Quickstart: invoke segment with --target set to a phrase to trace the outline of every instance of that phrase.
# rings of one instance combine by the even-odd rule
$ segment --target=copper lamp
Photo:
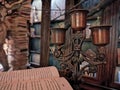
[[[65,35],[66,29],[64,28],[51,28],[51,43],[55,45],[55,51],[54,49],[53,55],[57,58],[61,56],[62,54],[63,56],[63,54],[62,50],[61,52],[62,46],[65,42]]]
[[[51,43],[56,45],[60,45],[64,44],[65,40],[65,35],[66,29],[64,28],[51,28],[51,41],[52,39]]]
[[[64,28],[51,28],[51,43],[56,45],[60,45],[64,44],[65,40],[65,35],[66,29]]]
[[[75,9],[70,12],[71,26],[73,30],[77,30],[78,31],[82,30],[86,28],[86,20],[88,11],[87,10],[79,9]]]
[[[110,30],[109,32],[111,25],[100,25],[98,26],[94,26],[90,28],[92,33],[92,40],[93,44],[99,46],[103,46],[109,44],[110,38]]]
[[[61,56],[62,51],[61,48],[54,51],[57,53],[53,55],[60,60],[61,60],[63,68],[68,70],[69,68],[72,73],[72,75],[70,74],[71,76],[69,77],[74,79],[75,80],[78,80],[80,76],[80,80],[81,78],[81,77],[86,70],[85,69],[85,68],[89,68],[89,72],[92,73],[98,72],[96,70],[97,65],[99,64],[103,64],[105,60],[105,56],[104,49],[103,52],[100,50],[101,48],[98,50],[97,56],[95,53],[94,57],[92,57],[85,52],[81,50],[84,40],[85,42],[85,35],[84,31],[86,27],[86,21],[88,11],[87,10],[79,9],[74,9],[69,13],[70,15],[70,19],[71,25],[70,30],[75,31],[76,31],[76,33],[72,33],[71,36],[72,37],[70,41],[71,41],[72,48],[70,52],[68,52],[69,54],[65,56],[63,53]],[[99,47],[102,47],[105,45],[109,44],[110,38],[110,25],[101,25],[97,26],[94,26],[90,28],[92,33],[92,40],[93,44]],[[52,28],[51,31],[51,35],[52,43],[59,46],[65,43],[65,33],[66,29],[62,28]],[[90,64],[89,65],[85,65],[80,71],[80,64],[85,61]],[[91,54],[91,52],[88,53]],[[76,78],[77,76],[77,79]]]

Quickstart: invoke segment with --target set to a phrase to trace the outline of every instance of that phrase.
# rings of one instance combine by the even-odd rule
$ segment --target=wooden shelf
[[[120,43],[120,39],[118,39],[118,43]]]
[[[40,54],[40,51],[38,51],[30,50],[30,53],[35,53]]]
[[[31,62],[30,63],[30,67],[34,67],[35,68],[40,67],[40,64],[39,63]]]
[[[41,22],[33,22],[33,24],[41,24]]]
[[[33,25],[31,22],[30,25],[33,26],[35,24],[41,24],[41,22],[33,22]]]
[[[32,35],[34,36],[30,36],[30,38],[41,38],[41,36],[39,35]]]
[[[29,39],[29,48],[30,46],[29,51],[29,56],[30,62],[29,60],[30,66],[31,67],[40,67],[40,62],[39,64],[40,58],[40,52],[41,38],[41,34],[40,36],[41,32],[41,22],[32,22],[34,23],[30,24],[30,29],[29,34],[30,32]]]
[[[19,50],[22,52],[24,52],[28,51],[28,48],[24,49]]]
[[[92,42],[92,39],[90,37],[89,39],[85,39],[85,42]]]

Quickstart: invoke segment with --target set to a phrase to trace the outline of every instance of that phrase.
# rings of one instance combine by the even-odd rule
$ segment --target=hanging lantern
[[[51,43],[54,44],[59,45],[64,44],[65,40],[65,33],[66,29],[64,28],[52,28],[51,31]]]
[[[71,11],[70,14],[71,26],[73,30],[78,30],[76,31],[84,30],[86,26],[86,20],[88,11],[87,10],[79,9],[75,9]]]
[[[110,31],[109,31],[111,26],[109,25],[102,25],[98,26],[94,26],[90,28],[92,33],[92,38],[93,44],[100,46],[103,46],[109,44],[110,38]]]

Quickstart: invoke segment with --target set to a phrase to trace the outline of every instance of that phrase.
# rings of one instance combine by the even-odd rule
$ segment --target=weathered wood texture
[[[117,63],[117,52],[118,36],[118,32],[120,28],[120,24],[119,26],[120,20],[120,12],[119,14],[120,10],[120,5],[119,7],[120,3],[120,0],[116,0],[116,1],[106,8],[103,13],[103,18],[102,22],[103,20],[102,24],[111,24],[112,26],[111,30],[110,31],[110,35],[111,35],[110,39],[110,43],[111,44],[107,45],[106,49],[108,50],[106,50],[107,56],[107,61],[105,73],[103,77],[107,77],[105,79],[107,85],[111,84],[109,83],[114,83],[114,78],[115,70]],[[119,87],[117,88],[120,88],[120,84]]]
[[[42,0],[42,15],[41,30],[41,43],[42,41],[41,46],[41,59],[40,64],[41,68],[43,66],[48,66],[49,54],[49,43],[50,37],[49,39],[50,35],[50,10],[51,0]]]

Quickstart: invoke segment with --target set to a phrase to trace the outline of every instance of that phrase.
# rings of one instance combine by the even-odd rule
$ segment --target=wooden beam
[[[43,66],[48,66],[49,52],[49,42],[50,38],[49,40],[50,34],[50,29],[49,31],[50,25],[50,12],[51,0],[42,0],[42,15],[41,30],[41,57],[40,64],[41,68]]]
[[[69,12],[70,8],[72,8],[74,5],[74,0],[66,0],[65,4],[65,8],[67,10],[64,12]],[[70,17],[69,13],[65,13],[65,24],[66,28],[70,26]]]

